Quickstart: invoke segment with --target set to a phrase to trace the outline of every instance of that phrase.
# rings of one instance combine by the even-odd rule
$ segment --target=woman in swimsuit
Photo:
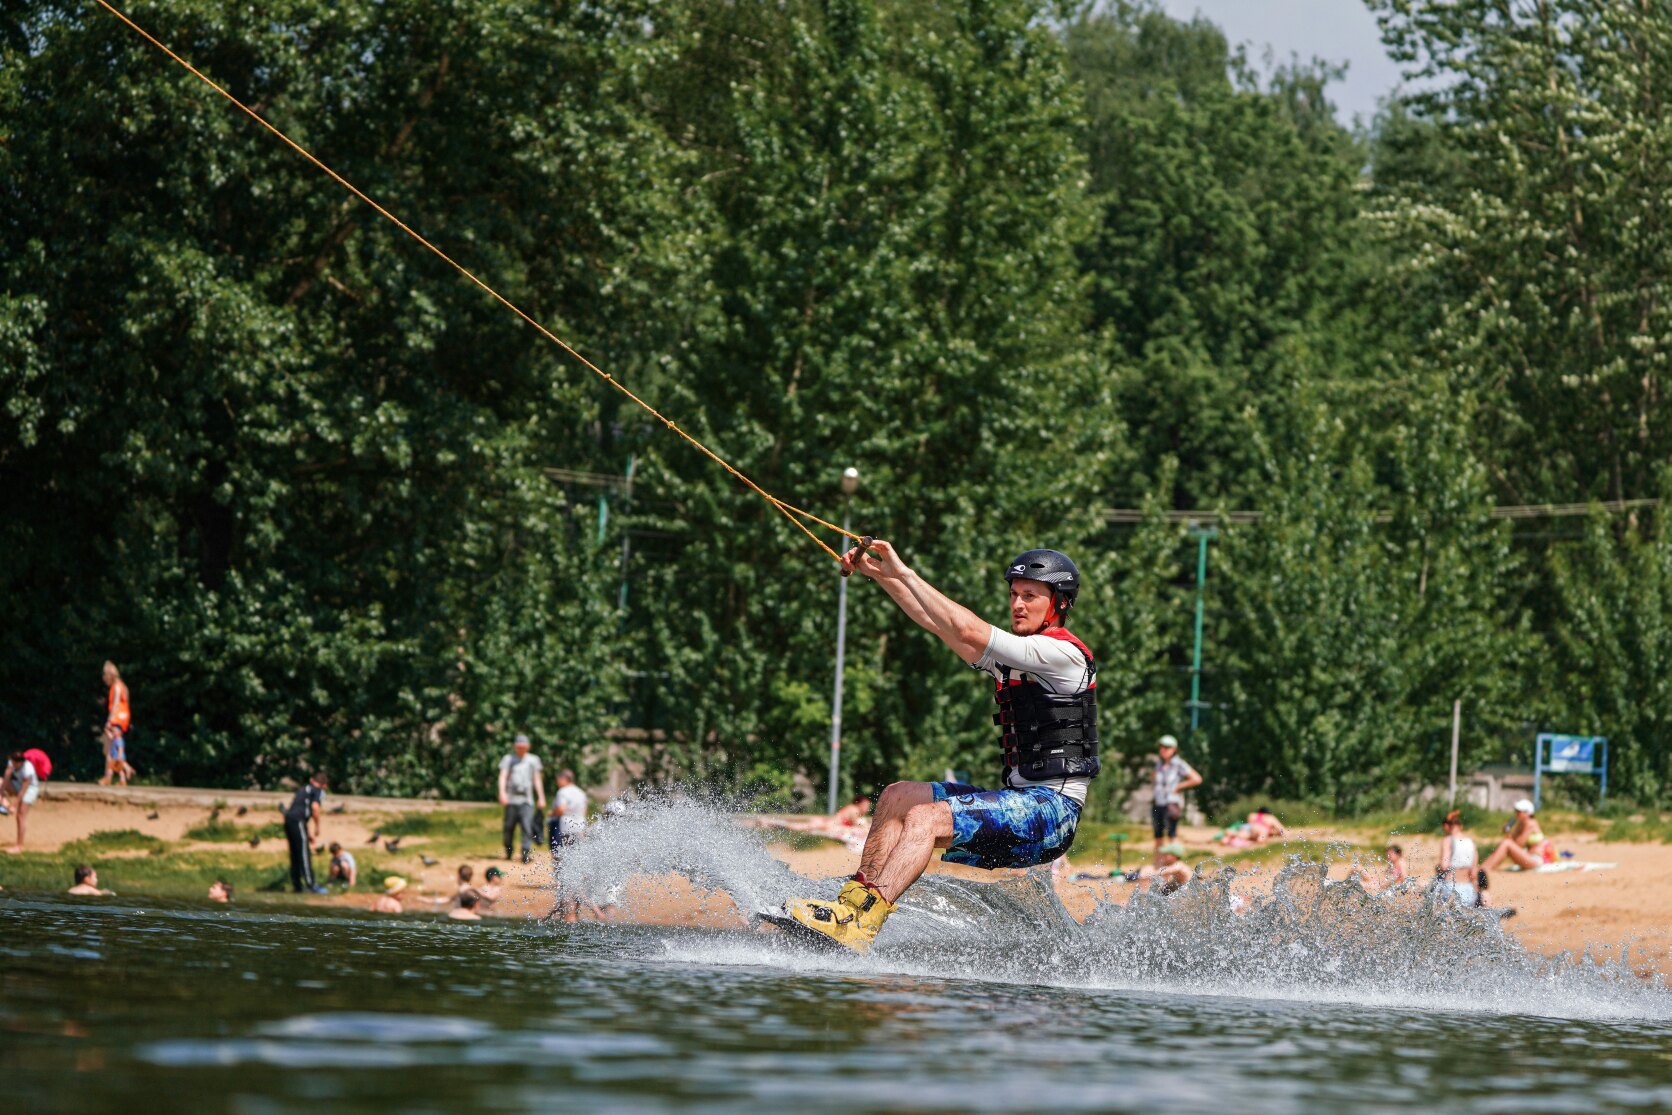
[[[1443,900],[1449,898],[1468,908],[1473,908],[1479,899],[1474,876],[1479,863],[1475,842],[1464,833],[1464,825],[1460,812],[1454,810],[1446,816],[1442,826],[1446,835],[1442,847],[1435,894]]]
[[[1515,802],[1516,813],[1508,834],[1482,866],[1486,871],[1494,870],[1507,858],[1527,871],[1554,860],[1553,845],[1543,833],[1535,817],[1533,804],[1527,798]]]

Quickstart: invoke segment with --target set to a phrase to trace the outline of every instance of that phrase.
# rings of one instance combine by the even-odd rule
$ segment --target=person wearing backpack
[[[12,799],[11,811],[16,815],[16,843],[7,850],[13,854],[23,851],[25,836],[27,814],[39,795],[41,776],[34,762],[28,757],[29,753],[20,749],[12,753],[4,773],[0,778],[4,797]],[[36,749],[30,749],[37,754],[42,754]]]

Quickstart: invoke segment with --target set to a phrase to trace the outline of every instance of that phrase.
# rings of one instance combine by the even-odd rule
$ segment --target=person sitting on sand
[[[1508,834],[1481,866],[1487,871],[1496,870],[1507,857],[1526,871],[1555,860],[1553,843],[1544,835],[1534,815],[1534,804],[1525,798],[1515,802],[1515,816],[1509,827]]]
[[[351,852],[345,851],[340,843],[334,842],[328,847],[332,857],[328,871],[328,881],[340,884],[347,888],[355,887],[357,880],[357,864]]]
[[[74,870],[74,881],[72,887],[66,892],[71,895],[86,896],[115,897],[115,891],[100,888],[97,872],[91,865],[78,865]]]
[[[1286,829],[1267,807],[1263,806],[1247,816],[1246,822],[1251,839],[1257,844],[1263,843],[1270,838],[1286,836]]]
[[[1442,844],[1435,893],[1441,900],[1450,899],[1465,907],[1472,908],[1477,904],[1478,894],[1474,875],[1479,863],[1475,842],[1465,834],[1465,826],[1460,811],[1453,810],[1445,818],[1442,826],[1446,835]]]
[[[20,749],[12,752],[4,774],[0,779],[4,797],[11,799],[11,811],[15,814],[16,842],[7,850],[12,853],[22,852],[24,847],[27,814],[40,794],[40,779],[35,766]]]
[[[1143,866],[1125,872],[1122,877],[1129,883],[1149,879],[1151,891],[1162,895],[1171,895],[1193,879],[1193,869],[1183,860],[1186,850],[1181,842],[1173,841],[1163,844],[1156,854],[1157,864]]]
[[[221,879],[217,879],[210,886],[207,893],[207,898],[211,901],[225,904],[231,902],[234,892],[232,886]]]
[[[850,803],[837,811],[831,818],[835,825],[844,828],[852,828],[864,822],[871,811],[872,803],[868,796],[862,793],[854,797]]]
[[[476,911],[480,900],[474,890],[462,891],[457,905],[446,914],[449,919],[464,921],[482,921],[481,915]]]
[[[384,893],[377,898],[372,907],[373,912],[396,914],[403,913],[402,896],[408,884],[405,878],[398,876],[387,876],[384,881]]]

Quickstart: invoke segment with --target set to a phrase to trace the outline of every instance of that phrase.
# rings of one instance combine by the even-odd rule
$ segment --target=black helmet
[[[1007,582],[1020,578],[1039,581],[1052,587],[1055,608],[1059,615],[1067,613],[1075,602],[1081,583],[1079,569],[1068,556],[1056,550],[1034,549],[1017,556],[1008,566],[1005,575]]]

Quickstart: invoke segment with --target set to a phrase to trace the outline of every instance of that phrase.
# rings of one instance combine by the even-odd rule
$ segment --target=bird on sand
[[[248,812],[248,807],[244,805],[240,805],[236,812],[236,816],[241,817],[245,816]]]
[[[147,814],[146,819],[154,821],[160,819],[160,813],[154,809],[151,813]]]
[[[329,811],[333,815],[346,813],[347,807],[346,803],[340,803]]]
[[[401,841],[402,837],[396,837],[384,841],[384,845],[387,851],[392,853],[396,851]]]
[[[249,838],[248,843],[251,848],[255,848],[259,847],[260,841],[260,837],[257,835],[253,835]]]
[[[368,845],[375,844],[381,839],[382,835],[380,831],[374,831],[366,842]]]
[[[440,862],[438,859],[425,855],[420,856],[421,861],[425,867],[432,867],[436,865]]]

